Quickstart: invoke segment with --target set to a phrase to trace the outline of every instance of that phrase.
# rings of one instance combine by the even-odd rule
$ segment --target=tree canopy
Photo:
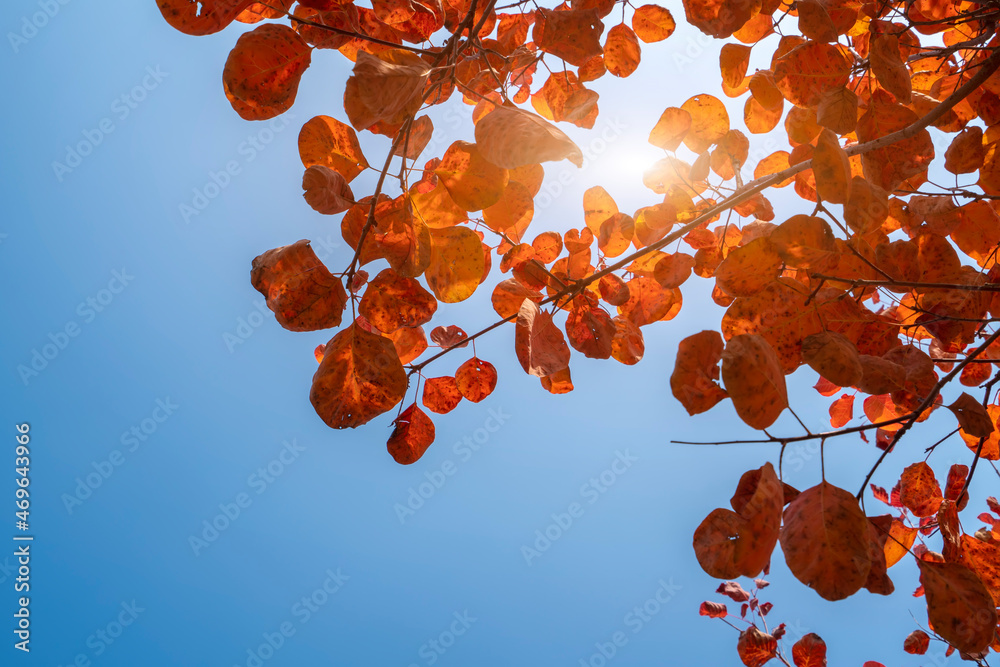
[[[582,357],[634,365],[644,358],[644,329],[678,316],[687,281],[713,279],[711,297],[725,315],[681,340],[670,380],[673,397],[693,416],[730,400],[743,423],[762,434],[722,444],[773,443],[776,460],[742,474],[728,508],[711,511],[693,535],[694,556],[738,610],[716,600],[703,603],[699,613],[738,625],[737,655],[749,667],[775,660],[802,667],[826,664],[827,645],[813,632],[783,648],[784,624],[768,618],[772,604],[759,598],[777,544],[792,575],[827,601],[842,600],[862,590],[889,596],[895,587],[887,571],[906,556],[916,560],[920,580],[903,584],[927,602],[927,621],[898,643],[907,653],[924,654],[933,640],[979,664],[1000,647],[1000,502],[966,510],[973,475],[1000,458],[998,384],[1000,361],[1000,48],[997,3],[965,0],[683,0],[683,18],[658,5],[615,0],[571,0],[550,8],[530,0],[371,0],[370,6],[348,0],[157,0],[166,22],[188,35],[211,35],[236,22],[254,25],[240,36],[223,67],[223,93],[243,120],[264,121],[289,111],[316,49],[336,50],[352,63],[351,76],[334,91],[343,104],[305,122],[298,137],[304,200],[318,213],[337,217],[353,256],[346,266],[327,268],[304,239],[267,251],[252,261],[251,279],[282,327],[292,331],[336,330],[314,353],[319,364],[308,396],[319,417],[333,429],[354,428],[396,410],[387,452],[400,464],[415,464],[435,440],[434,416],[485,399],[514,364],[476,356],[475,340],[498,329],[512,330],[517,363],[553,395],[575,390],[569,366]],[[579,167],[589,158],[561,127],[594,128],[605,88],[665,106],[647,141],[664,153],[642,176],[650,201],[629,215],[600,184],[585,191],[581,216],[569,232],[548,231],[544,213],[529,234],[547,162],[567,161]],[[718,41],[721,86],[683,101],[670,99],[670,90],[634,91],[624,81],[672,34],[681,19]],[[787,444],[860,436],[881,452],[874,466],[858,470],[858,488],[846,490],[826,482],[800,491],[783,482],[782,461]],[[950,435],[918,451],[890,491],[869,483],[888,453],[930,418],[951,423]],[[473,109],[466,136],[437,153],[427,150],[434,128],[428,111],[455,97]],[[479,289],[490,289],[496,323],[471,333],[439,314],[437,305],[464,302]],[[772,426],[794,403],[829,400],[830,430],[776,433]],[[790,397],[785,377],[806,365],[816,375],[815,395]],[[780,220],[768,195],[791,185],[799,205],[792,216]],[[368,162],[358,132],[388,136],[392,148]],[[947,446],[964,452],[969,463],[936,468],[934,454]],[[453,375],[434,375],[434,363],[446,354],[464,358]],[[755,135],[778,137],[785,146],[765,154],[753,149]],[[374,190],[355,193],[350,183],[369,169],[378,176]],[[730,117],[725,99],[743,101],[743,119]],[[949,147],[938,156],[933,139],[943,137]]]

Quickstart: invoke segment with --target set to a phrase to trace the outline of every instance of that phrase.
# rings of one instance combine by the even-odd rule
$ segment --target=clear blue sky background
[[[647,356],[636,368],[575,358],[573,394],[552,397],[514,363],[511,330],[501,330],[478,345],[479,355],[499,366],[500,386],[488,399],[437,420],[437,442],[416,466],[398,467],[385,452],[390,416],[355,431],[330,431],[307,402],[315,348],[328,334],[294,334],[254,315],[259,297],[248,282],[250,260],[264,250],[308,237],[331,268],[339,271],[351,258],[335,220],[315,213],[302,201],[296,135],[302,123],[321,112],[346,120],[340,99],[349,64],[336,52],[316,52],[288,124],[259,152],[247,142],[270,126],[240,120],[222,94],[221,68],[243,25],[204,39],[185,36],[166,26],[152,0],[102,6],[69,0],[35,33],[24,28],[43,3],[16,0],[2,10],[4,91],[0,272],[3,310],[0,529],[0,663],[7,665],[248,665],[267,633],[295,630],[263,665],[556,665],[603,664],[594,654],[619,631],[628,638],[609,665],[737,664],[735,630],[696,614],[702,599],[723,600],[695,562],[690,536],[710,509],[726,505],[741,472],[778,458],[774,446],[683,447],[668,441],[754,437],[727,405],[690,419],[668,391],[677,340],[717,324],[721,311],[708,303],[706,281],[685,285],[686,307],[675,321],[646,328]],[[626,212],[657,201],[641,184],[641,170],[659,156],[644,140],[663,108],[719,87],[717,48],[685,25],[669,41],[643,47],[643,65],[630,81],[601,79],[601,117],[593,134],[569,130],[585,146],[605,127],[627,129],[582,173],[567,163],[547,165],[548,181],[568,169],[574,182],[534,219],[536,231],[582,226],[582,191],[603,183]],[[774,601],[773,622],[788,622],[792,638],[814,630],[831,645],[831,664],[858,665],[871,658],[893,665],[933,664],[933,660],[902,655],[901,640],[925,615],[908,562],[893,569],[898,595],[887,599],[865,593],[830,605],[792,579],[778,553],[765,598]],[[13,650],[13,527],[14,423],[31,422],[32,653]],[[878,451],[846,437],[827,447],[827,478],[854,490]],[[472,331],[493,320],[488,286],[467,303],[441,307],[442,320]],[[902,466],[952,423],[942,414],[887,462],[877,481],[890,487]],[[233,160],[241,170],[198,216],[185,223],[178,210]],[[584,513],[530,565],[521,550],[574,502]],[[801,372],[791,379],[792,395],[811,427],[823,428],[827,404],[809,388],[815,378]],[[787,480],[803,489],[819,481],[819,457],[804,446],[786,459]],[[241,494],[250,504],[196,554],[189,541]],[[394,507],[448,465],[456,472],[402,523]],[[72,171],[56,175],[52,165],[97,129],[102,140]],[[581,490],[610,467],[621,451],[635,459],[602,494]],[[642,621],[629,613],[656,596],[662,581],[673,586],[669,600]],[[940,474],[969,453],[957,442],[932,462]],[[457,443],[483,436],[491,414],[503,414],[503,424],[474,452]],[[82,480],[112,471],[81,503],[66,504]],[[22,378],[17,368],[58,343],[40,373]],[[453,140],[471,138],[471,127],[444,124],[439,153]],[[364,141],[370,161],[380,162],[388,143],[380,137]],[[230,351],[224,335],[239,335],[240,320],[252,322],[247,340]],[[335,594],[319,594],[330,570],[343,580]],[[459,354],[436,365],[434,374],[448,374],[464,359]],[[996,479],[978,476],[976,495],[991,493]],[[778,195],[779,219],[800,210]],[[313,595],[324,602],[306,616],[300,601]],[[759,158],[778,146],[753,136]],[[262,482],[255,472],[270,465],[281,473]],[[301,450],[277,464],[286,441]],[[354,183],[360,197],[373,184],[364,175]],[[146,427],[142,442],[122,435]],[[778,432],[798,433],[786,417]],[[132,622],[118,634],[118,617]],[[32,36],[12,44],[10,33]]]

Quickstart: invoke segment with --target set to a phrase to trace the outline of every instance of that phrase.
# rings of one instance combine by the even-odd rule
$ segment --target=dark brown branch
[[[831,276],[820,274],[812,274],[813,278],[850,284],[854,287],[903,287],[917,289],[941,289],[992,292],[1000,292],[1000,284],[969,285],[961,284],[890,280],[870,280]]]

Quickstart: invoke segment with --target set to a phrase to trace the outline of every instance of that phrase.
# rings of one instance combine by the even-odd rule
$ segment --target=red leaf
[[[725,618],[728,613],[727,608],[725,604],[706,601],[701,603],[699,610],[699,614],[703,616],[708,616],[712,618]]]
[[[827,663],[826,658],[826,644],[819,636],[814,633],[808,633],[793,645],[792,652],[793,660],[796,667],[825,667]]]
[[[737,602],[744,602],[750,600],[750,595],[739,583],[730,581],[720,584],[716,592],[726,596]]]
[[[414,403],[401,413],[394,423],[395,428],[387,443],[387,449],[397,463],[407,465],[414,463],[421,457],[433,441],[435,436],[435,430],[432,420]]]

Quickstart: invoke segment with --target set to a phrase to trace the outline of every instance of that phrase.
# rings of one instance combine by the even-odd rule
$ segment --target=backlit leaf
[[[857,592],[866,583],[870,567],[868,522],[853,494],[825,482],[804,491],[785,509],[780,540],[788,567],[801,582],[814,589],[822,598],[833,601],[843,599]]]
[[[449,147],[435,171],[457,205],[468,212],[482,210],[498,202],[503,194],[508,182],[508,171],[491,163],[479,152],[476,145],[458,140]]]
[[[339,326],[346,306],[347,296],[341,279],[332,275],[322,262],[317,258],[308,241],[302,240],[294,244],[270,250],[254,259],[251,271],[251,284],[265,297],[267,305],[275,314],[276,319],[281,326],[292,331],[312,331]]]
[[[675,398],[680,401],[690,416],[707,411],[729,395],[718,384],[720,372],[719,363],[722,357],[724,343],[720,334],[715,331],[704,331],[685,338],[680,342],[674,369],[670,379],[671,390]]]
[[[497,372],[493,365],[474,356],[458,367],[455,377],[458,389],[464,398],[474,403],[478,403],[491,394],[497,385]]]
[[[226,62],[223,74],[224,90],[234,109],[244,120],[267,120],[288,111],[294,102],[301,76],[311,63],[311,49],[293,29],[287,26],[268,23],[241,35]],[[217,2],[220,6],[227,3]]]
[[[485,261],[480,239],[474,231],[466,227],[453,227],[442,229],[430,229],[430,261],[425,273],[428,285],[438,300],[447,303],[455,303],[465,300],[473,294],[480,283]]]
[[[983,651],[993,640],[997,624],[995,603],[981,581],[972,570],[958,563],[932,562],[918,558],[917,563],[920,569],[920,580],[927,600],[928,616],[932,629],[939,635],[962,652],[971,654]]]
[[[498,106],[476,124],[475,131],[476,145],[481,156],[490,163],[504,169],[512,169],[541,162],[567,159],[578,167],[582,166],[583,155],[579,147],[563,132],[540,116],[519,108],[504,106]]]
[[[430,418],[414,403],[401,413],[394,423],[395,428],[388,441],[387,445],[388,451],[396,462],[403,465],[408,465],[416,462],[433,442],[435,435],[434,425]]]
[[[313,378],[310,400],[317,413],[329,427],[337,429],[357,427],[390,410],[402,400],[407,388],[407,378],[392,342],[387,338],[371,333],[354,323],[334,336],[326,345],[323,359]]]
[[[788,405],[785,379],[775,352],[763,337],[753,334],[743,334],[730,338],[722,355],[722,376],[726,390],[732,399],[738,415],[746,423],[754,429],[769,428]]]
[[[437,308],[437,301],[416,280],[399,275],[390,268],[382,271],[371,281],[358,307],[358,312],[380,331],[388,334],[401,327],[417,327],[430,321]]]

